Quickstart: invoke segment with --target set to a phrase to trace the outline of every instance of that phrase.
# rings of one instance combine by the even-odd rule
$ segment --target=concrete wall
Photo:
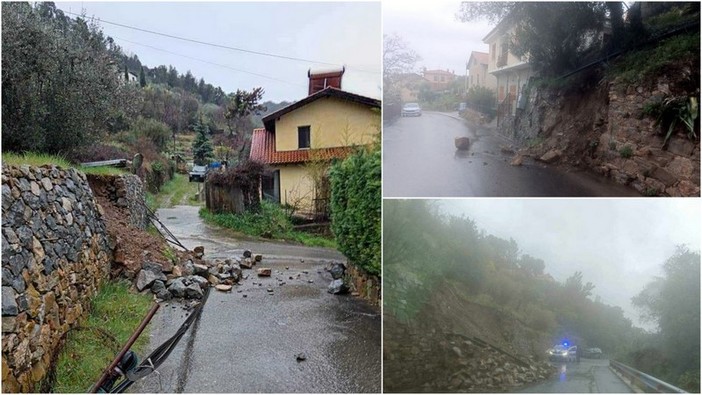
[[[276,122],[276,151],[298,150],[298,126],[311,126],[311,148],[324,148],[354,145],[363,145],[372,143],[374,136],[379,134],[380,119],[378,111],[373,111],[367,106],[331,97],[323,97],[305,106],[284,115]]]
[[[101,207],[97,204],[84,174],[75,170],[53,167],[3,166],[2,183],[2,392],[26,392],[36,390],[36,385],[44,378],[52,364],[52,359],[64,334],[77,325],[103,280],[107,279],[112,258]]]

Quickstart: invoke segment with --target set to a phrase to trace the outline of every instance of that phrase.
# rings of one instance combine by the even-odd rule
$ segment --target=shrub
[[[159,151],[163,151],[172,135],[171,130],[168,125],[163,122],[149,118],[139,118],[134,124],[131,129],[131,133],[137,138],[143,136],[152,141]]]
[[[209,175],[207,181],[214,185],[226,186],[229,185],[236,185],[241,189],[244,199],[244,205],[246,210],[251,210],[255,211],[259,209],[260,205],[260,196],[259,192],[260,180],[265,171],[265,165],[259,162],[247,160],[239,163],[236,167],[230,168],[224,172],[214,172]]]
[[[633,154],[633,149],[628,145],[625,146],[619,150],[620,156],[623,158],[630,158]]]
[[[331,192],[331,206],[332,228],[341,252],[351,261],[364,269],[371,274],[380,275],[381,227],[381,154],[379,149],[371,151],[362,149],[342,162],[334,164],[330,170]]]

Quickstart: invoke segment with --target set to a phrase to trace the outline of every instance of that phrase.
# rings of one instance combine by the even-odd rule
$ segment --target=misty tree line
[[[384,201],[383,243],[384,303],[386,314],[393,314],[398,320],[411,324],[427,306],[432,294],[440,288],[454,285],[473,301],[513,315],[531,328],[555,339],[571,338],[588,347],[599,347],[612,357],[684,388],[699,390],[700,276],[700,254],[681,247],[664,265],[664,276],[651,282],[632,301],[661,329],[653,335],[633,326],[620,307],[610,305],[592,295],[595,285],[584,281],[582,272],[576,272],[561,284],[544,272],[545,265],[542,259],[521,253],[514,239],[505,240],[481,231],[470,218],[441,214],[434,203],[420,200]]]
[[[129,147],[142,148],[146,142],[155,150],[165,150],[167,141],[175,134],[192,129],[202,123],[208,131],[225,135],[217,143],[231,146],[219,152],[236,152],[246,145],[253,128],[260,125],[260,113],[267,108],[273,110],[288,103],[260,103],[263,93],[262,87],[227,94],[221,89],[194,77],[190,71],[180,74],[174,66],[144,67],[136,55],[127,56],[111,38],[104,35],[99,26],[81,18],[71,19],[51,2],[36,3],[2,3],[2,144],[5,151],[24,152],[29,151],[59,154],[73,160],[95,160],[129,151]],[[127,70],[140,77],[140,84],[125,83],[123,76]],[[119,146],[102,144],[107,140],[117,141]]]

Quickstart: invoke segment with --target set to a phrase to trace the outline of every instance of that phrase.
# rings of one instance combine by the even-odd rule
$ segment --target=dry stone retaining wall
[[[138,176],[131,174],[119,175],[121,176],[91,175],[86,175],[91,188],[96,196],[103,196],[109,200],[113,205],[119,208],[126,208],[129,216],[128,221],[129,224],[139,229],[146,229],[149,222],[146,211],[144,184]]]
[[[57,167],[3,166],[2,182],[2,380],[4,392],[32,392],[47,373],[64,334],[77,325],[103,280],[107,278],[112,258],[101,207],[97,204],[84,174],[74,169],[65,169]]]

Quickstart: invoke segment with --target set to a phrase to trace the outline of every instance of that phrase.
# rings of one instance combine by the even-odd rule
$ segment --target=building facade
[[[474,87],[481,87],[496,91],[496,77],[488,72],[490,54],[485,52],[471,51],[471,53],[467,65],[468,75],[467,84],[467,89]]]

